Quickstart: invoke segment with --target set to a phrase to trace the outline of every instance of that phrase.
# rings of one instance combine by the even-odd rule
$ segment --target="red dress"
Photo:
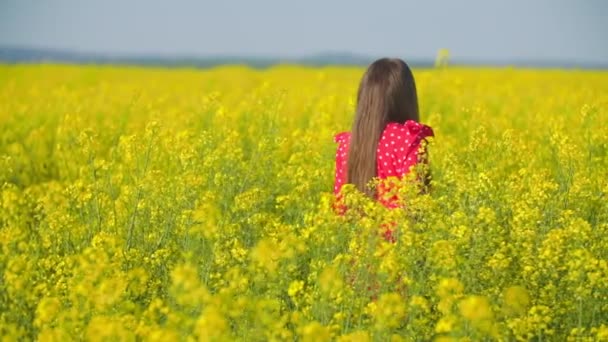
[[[393,176],[400,178],[409,172],[412,167],[420,161],[419,149],[422,141],[430,136],[434,136],[432,128],[428,126],[409,119],[403,124],[392,122],[386,125],[377,147],[376,166],[376,174],[378,178],[383,179]],[[347,182],[346,178],[347,172],[347,160],[350,138],[350,132],[344,132],[335,135],[335,142],[339,143],[336,154],[336,168],[334,188],[334,193],[338,195],[343,185]],[[394,208],[398,206],[397,200],[394,196],[390,198],[385,198],[382,194],[382,187],[377,190],[377,197],[382,204],[389,208]]]

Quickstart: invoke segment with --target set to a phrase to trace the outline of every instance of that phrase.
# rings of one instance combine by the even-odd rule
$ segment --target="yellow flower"
[[[369,335],[368,332],[364,331],[357,331],[338,337],[338,342],[367,342],[371,340]]]
[[[92,341],[118,340],[125,341],[135,341],[135,336],[132,330],[118,318],[117,319],[103,316],[94,316],[87,326],[85,335],[87,340]]]
[[[596,336],[595,336],[597,341],[608,341],[608,325],[602,324],[601,324],[599,328],[593,328],[592,331],[595,331]]]
[[[212,306],[211,307],[207,307],[203,313],[196,322],[195,327],[195,335],[197,335],[199,341],[210,341],[226,339],[228,336],[228,323],[219,310]]]
[[[182,264],[184,265],[179,265],[174,268],[171,273],[172,284],[170,289],[171,293],[179,304],[186,306],[192,306],[197,307],[209,299],[209,294],[205,286],[201,284],[197,269],[192,264]]]
[[[424,297],[416,295],[415,295],[410,298],[410,305],[411,307],[415,307],[421,310],[426,313],[430,312],[430,307],[428,302]]]
[[[93,294],[94,298],[93,299],[95,304],[98,309],[103,310],[108,308],[114,304],[118,301],[124,296],[127,283],[122,275],[116,275],[111,278],[104,279],[101,283],[95,290]]]
[[[441,317],[435,326],[435,332],[438,333],[448,333],[452,331],[457,323],[457,320],[455,316],[451,315],[447,315],[442,317]]]
[[[512,286],[505,289],[503,293],[504,309],[509,314],[514,314],[521,315],[527,312],[530,302],[530,298],[528,293],[524,287],[518,286]]]
[[[288,295],[291,297],[296,297],[302,290],[304,286],[304,282],[300,280],[295,280],[290,283],[288,290]]]
[[[452,295],[461,295],[464,290],[462,283],[458,279],[454,278],[442,278],[437,288],[437,294],[441,297],[446,297]]]
[[[400,294],[396,293],[386,293],[381,295],[376,303],[370,309],[374,318],[376,329],[380,330],[387,329],[393,329],[403,325],[406,314],[406,304]]]
[[[251,257],[256,263],[264,268],[268,271],[272,273],[277,269],[281,256],[280,250],[276,243],[268,239],[264,239],[259,241],[256,247],[251,250]]]
[[[329,267],[324,268],[319,277],[319,284],[321,291],[327,294],[331,292],[336,292],[341,290],[343,285],[343,281],[341,275],[337,272],[336,268],[332,266],[327,266]]]
[[[57,298],[53,297],[45,297],[39,302],[37,307],[36,312],[35,324],[40,327],[46,324],[51,322],[55,319],[57,314],[61,308],[61,303]]]
[[[330,331],[328,327],[322,325],[318,322],[314,321],[301,328],[302,341],[310,342],[323,341],[330,341],[332,336]]]
[[[493,313],[491,309],[490,304],[486,297],[480,296],[469,296],[462,300],[459,305],[462,316],[469,320],[474,322],[493,319]]]

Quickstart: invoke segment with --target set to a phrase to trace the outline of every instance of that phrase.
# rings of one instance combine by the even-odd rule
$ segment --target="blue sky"
[[[103,1],[73,0],[0,0],[0,46],[35,47],[52,48],[117,55],[154,54],[170,56],[209,56],[226,55],[249,56],[298,57],[330,52],[346,52],[371,56],[396,56],[406,58],[433,58],[439,48],[449,48],[454,59],[493,61],[530,60],[608,63],[608,0],[503,1],[483,0],[441,1],[399,1],[393,0],[355,1],[309,0],[305,1],[271,0],[247,1],[153,1],[107,0]]]

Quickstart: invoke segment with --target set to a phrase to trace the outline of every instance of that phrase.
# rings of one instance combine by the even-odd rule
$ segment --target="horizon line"
[[[144,53],[115,53],[80,51],[73,49],[4,45],[0,44],[0,61],[11,63],[57,62],[62,63],[90,64],[94,63],[105,64],[115,63],[132,65],[153,66],[193,66],[204,67],[229,64],[233,63],[250,65],[254,67],[261,65],[268,66],[279,64],[298,64],[318,66],[331,65],[353,65],[366,66],[378,58],[370,55],[347,51],[331,51],[319,52],[298,56],[284,56],[269,54],[265,55],[253,54],[198,54],[192,53],[188,54]],[[453,57],[448,60],[448,65],[458,66],[501,67],[517,67],[581,69],[608,69],[608,62],[571,60],[520,58],[493,58]],[[413,66],[435,66],[436,57],[412,57],[403,59]]]

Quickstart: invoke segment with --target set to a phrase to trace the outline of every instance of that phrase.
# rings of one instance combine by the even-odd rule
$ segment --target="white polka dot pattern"
[[[418,151],[421,141],[426,138],[434,135],[433,131],[430,127],[412,120],[408,120],[403,124],[393,122],[388,124],[385,128],[378,144],[377,153],[376,169],[377,175],[381,180],[391,176],[401,177],[410,171],[411,167],[415,165],[418,161]],[[350,132],[343,132],[335,135],[335,140],[339,145],[336,154],[336,168],[334,188],[334,193],[338,194],[342,186],[346,183],[347,165],[347,152],[349,147],[350,137]]]

